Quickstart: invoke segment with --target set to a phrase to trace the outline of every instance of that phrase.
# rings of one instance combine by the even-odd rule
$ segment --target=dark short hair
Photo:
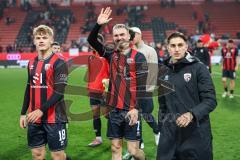
[[[181,38],[186,42],[187,42],[187,38],[186,37],[183,33],[179,32],[176,32],[172,33],[172,34],[168,36],[167,41],[167,43],[169,43],[171,39],[175,38],[179,38],[177,37]]]
[[[228,43],[234,43],[234,42],[231,38],[230,40],[229,38]]]
[[[198,43],[202,43],[203,41],[199,39],[197,42]]]
[[[135,32],[133,30],[129,29],[130,39],[128,40],[132,41],[133,41],[133,40],[135,37]]]
[[[55,45],[59,46],[61,45],[57,42],[53,42],[51,45],[51,46]]]

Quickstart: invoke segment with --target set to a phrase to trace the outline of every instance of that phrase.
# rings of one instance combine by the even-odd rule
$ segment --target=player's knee
[[[128,151],[130,155],[135,156],[136,156],[138,148],[132,147],[127,149],[129,150]]]
[[[32,156],[34,160],[44,160],[45,158],[45,151],[43,150],[34,150],[33,148],[32,152]]]
[[[121,145],[113,144],[111,146],[112,153],[117,153],[121,151]]]

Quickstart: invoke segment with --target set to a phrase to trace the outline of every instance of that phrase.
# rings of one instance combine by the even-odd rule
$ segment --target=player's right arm
[[[223,68],[224,64],[224,52],[222,48],[221,50],[221,54],[222,58],[220,62],[221,64],[221,68],[223,71],[224,66]]]
[[[110,7],[105,8],[107,9],[102,9],[100,14],[99,15],[97,20],[97,24],[95,25],[93,29],[90,33],[88,37],[88,41],[91,46],[97,51],[99,55],[104,57],[109,58],[110,55],[106,53],[106,49],[104,45],[97,40],[97,37],[100,29],[102,25],[107,23],[113,18],[109,18],[111,14],[112,10],[111,11]]]
[[[21,112],[20,121],[20,126],[21,128],[25,128],[26,126],[26,113],[28,109],[30,100],[30,79],[29,68],[28,70],[28,78],[26,87],[25,92],[24,99]]]

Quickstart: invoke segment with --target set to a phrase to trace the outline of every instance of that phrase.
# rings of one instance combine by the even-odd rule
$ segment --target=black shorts
[[[52,151],[60,151],[65,149],[67,145],[67,136],[66,123],[56,123],[50,124],[44,123],[42,124],[29,124],[28,127],[28,132],[27,136],[28,140],[28,145],[32,150],[32,148],[36,148],[47,145],[48,143],[49,150]]]
[[[90,103],[91,107],[93,105],[104,105],[104,98],[102,93],[91,93],[89,94],[90,98]]]
[[[139,141],[140,139],[140,124],[139,120],[138,123],[132,126],[129,125],[129,119],[125,117],[128,111],[124,110],[116,109],[115,107],[109,114],[108,124],[107,129],[107,137],[110,139],[120,139],[125,138],[126,140],[133,141]]]
[[[227,70],[223,70],[222,75],[223,79],[224,78],[236,79],[236,72],[235,71]]]

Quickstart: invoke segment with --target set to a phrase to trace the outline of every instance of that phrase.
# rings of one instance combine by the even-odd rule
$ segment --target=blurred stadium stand
[[[73,42],[79,42],[81,38],[83,40],[89,35],[89,29],[83,32],[82,27],[86,26],[86,15],[89,14],[89,5],[93,5],[95,14],[99,14],[101,7],[111,6],[113,10],[112,21],[108,26],[103,29],[107,42],[111,42],[111,29],[114,24],[119,23],[125,23],[131,26],[139,26],[142,30],[144,40],[149,43],[152,42],[163,42],[167,35],[168,35],[173,31],[178,30],[186,33],[190,36],[199,33],[214,33],[217,38],[235,38],[239,38],[240,28],[240,14],[238,14],[240,9],[240,3],[235,0],[207,0],[209,1],[199,0],[192,1],[190,0],[177,0],[173,1],[163,0],[96,0],[92,0],[93,3],[85,3],[84,0],[38,0],[31,0],[27,7],[22,5],[21,4],[21,0],[16,0],[16,4],[8,4],[3,7],[0,7],[0,46],[4,47],[3,52],[6,52],[5,48],[10,44],[16,48],[26,48],[26,51],[34,51],[31,40],[32,27],[43,22],[39,20],[39,15],[49,10],[49,5],[54,8],[54,19],[50,19],[50,22],[44,23],[46,24],[50,23],[55,28],[56,34],[56,41],[60,42],[66,50],[72,46]],[[62,20],[66,19],[68,17],[70,21],[69,25],[63,25],[64,27],[60,28]],[[7,16],[14,20],[14,22],[7,25],[6,20]],[[2,0],[0,3],[4,3],[8,0]],[[1,10],[4,12],[1,18]],[[93,25],[89,25],[91,30]],[[94,17],[93,18],[93,22],[95,22]]]

